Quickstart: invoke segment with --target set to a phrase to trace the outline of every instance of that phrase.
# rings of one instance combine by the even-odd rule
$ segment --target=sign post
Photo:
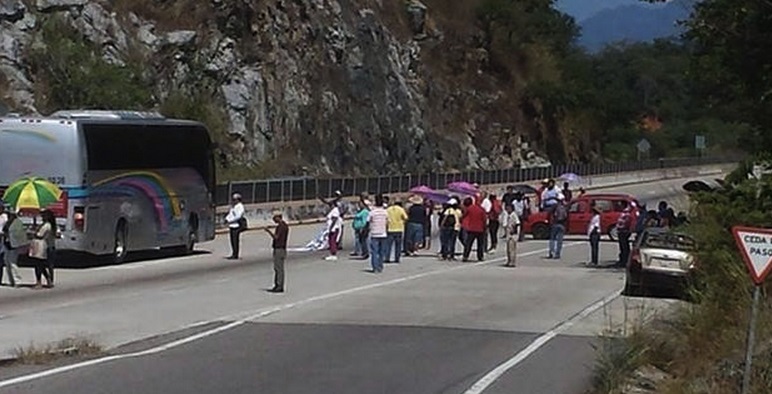
[[[749,324],[742,390],[742,394],[749,394],[752,369],[752,360],[755,343],[755,330],[760,300],[761,286],[772,269],[772,229],[755,228],[736,226],[731,229],[749,271],[751,278],[754,283],[754,289],[751,316]]]
[[[651,147],[651,145],[648,140],[644,138],[640,140],[636,146],[637,148],[638,157],[638,161],[642,160],[641,159],[642,154],[647,153],[648,153]]]
[[[696,149],[699,156],[702,157],[702,153],[706,148],[706,139],[704,135],[696,135],[695,138],[695,149]]]

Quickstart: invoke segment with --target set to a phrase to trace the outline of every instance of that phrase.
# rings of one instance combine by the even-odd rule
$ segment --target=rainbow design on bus
[[[58,140],[51,134],[47,132],[29,129],[2,129],[0,132],[16,135],[31,137],[39,141],[43,141],[52,143]]]
[[[161,232],[166,232],[171,222],[181,218],[181,205],[178,197],[165,179],[157,173],[149,171],[134,171],[113,176],[95,183],[90,193],[95,194],[109,194],[127,196],[141,195],[150,201],[154,209],[157,224]]]

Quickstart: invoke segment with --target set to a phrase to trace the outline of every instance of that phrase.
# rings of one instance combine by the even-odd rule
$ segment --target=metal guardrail
[[[547,178],[554,178],[569,172],[582,176],[589,176],[693,166],[730,163],[740,161],[735,157],[689,157],[617,163],[583,164],[569,164],[535,168],[519,168],[442,173],[414,174],[369,177],[317,178],[298,178],[282,180],[262,180],[235,182],[217,185],[216,198],[218,206],[228,205],[230,196],[234,193],[242,194],[244,204],[254,204],[287,201],[315,200],[319,195],[328,197],[338,190],[345,196],[353,196],[365,191],[372,194],[405,192],[416,186],[425,185],[434,189],[444,189],[449,182],[465,181],[482,185],[530,182]]]

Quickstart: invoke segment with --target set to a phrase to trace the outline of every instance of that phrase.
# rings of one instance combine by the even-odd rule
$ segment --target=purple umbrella
[[[443,204],[449,201],[450,197],[443,192],[432,189],[427,186],[423,185],[410,189],[410,193],[422,196],[425,199],[438,203]]]
[[[582,179],[581,178],[580,176],[574,173],[564,173],[558,178],[561,180],[568,182],[578,182]]]
[[[410,193],[422,195],[423,194],[436,192],[435,191],[429,187],[425,185],[421,185],[413,188],[409,190]]]
[[[476,195],[480,192],[478,188],[472,184],[467,182],[452,182],[447,185],[447,189],[452,192],[472,196]]]

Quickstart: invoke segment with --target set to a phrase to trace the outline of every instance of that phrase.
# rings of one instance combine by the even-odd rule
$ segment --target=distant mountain
[[[682,32],[682,28],[678,25],[678,21],[687,19],[690,14],[696,0],[673,0],[659,7],[653,8],[645,4],[633,4],[623,5],[601,11],[580,23],[581,31],[580,44],[591,51],[596,51],[601,49],[607,44],[620,41],[629,41],[633,42],[648,41],[658,38],[677,36]]]
[[[593,16],[602,11],[616,8],[622,6],[637,5],[651,9],[661,8],[665,5],[661,3],[650,4],[642,2],[641,0],[557,0],[555,8],[573,17],[577,22],[581,22]]]

